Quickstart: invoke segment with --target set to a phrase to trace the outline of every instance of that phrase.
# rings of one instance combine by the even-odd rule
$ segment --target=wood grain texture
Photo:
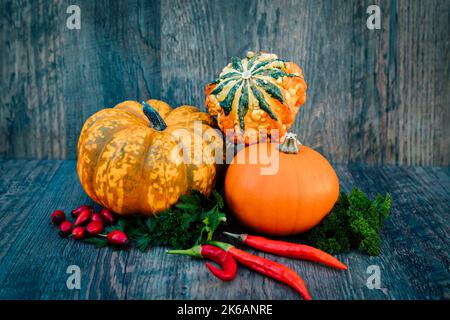
[[[52,158],[57,159],[76,158],[76,147],[79,133],[85,120],[98,110],[112,106],[124,100],[139,100],[159,97],[160,92],[159,33],[159,1],[76,1],[81,11],[81,30],[69,30],[66,26],[66,20],[70,15],[65,12],[71,1],[2,1],[0,15],[1,75],[0,120],[0,158]]]
[[[168,19],[161,20],[161,51],[172,53],[162,57],[162,98],[174,104],[189,103],[204,107],[204,85],[216,77],[231,56],[243,56],[247,50],[265,50],[278,53],[281,58],[295,60],[303,67],[308,86],[308,101],[301,109],[292,130],[299,134],[303,142],[321,152],[332,161],[343,163],[349,162],[382,164],[449,165],[449,127],[444,124],[450,118],[448,69],[449,3],[444,1],[417,2],[413,1],[230,1],[170,1],[162,3],[161,14]],[[378,3],[382,11],[382,29],[373,31],[366,28],[367,6]]]
[[[0,183],[0,299],[300,299],[296,293],[284,285],[243,268],[239,268],[237,279],[228,283],[220,282],[210,274],[202,262],[188,257],[166,255],[164,248],[152,248],[145,254],[133,249],[126,251],[114,251],[109,248],[99,249],[84,243],[58,237],[57,230],[50,223],[49,214],[58,207],[67,212],[82,203],[90,203],[79,184],[75,169],[76,161],[30,161],[0,160],[0,173],[3,178]],[[450,171],[445,168],[341,165],[336,167],[342,189],[348,191],[356,185],[373,196],[377,193],[390,192],[393,200],[392,215],[386,222],[383,231],[382,255],[375,257],[369,257],[354,251],[337,257],[349,266],[349,271],[342,272],[305,261],[296,261],[248,250],[288,265],[295,270],[304,278],[314,299],[446,299],[450,297],[449,257],[450,181]],[[82,271],[81,290],[68,290],[66,286],[67,277],[66,270],[69,265],[78,265]],[[383,290],[371,290],[366,287],[368,265],[379,265],[381,272],[381,283]],[[243,231],[230,215],[228,231]]]
[[[72,31],[64,30],[65,46],[65,102],[67,113],[66,120],[69,124],[66,131],[68,148],[67,158],[76,159],[78,137],[85,120],[97,111],[107,107],[111,107],[125,100],[146,100],[152,98],[158,98],[160,93],[160,48],[159,27],[160,23],[159,2],[142,0],[124,1],[117,0],[111,1],[81,1],[80,7],[82,11],[82,25],[81,30]]]
[[[204,108],[204,90],[206,83],[214,79],[232,56],[243,56],[247,50],[268,50],[299,63],[303,68],[308,87],[308,101],[301,109],[292,130],[299,134],[304,143],[318,150],[335,163],[357,163],[449,166],[450,161],[449,54],[450,2],[443,0],[413,1],[325,0],[237,0],[223,1],[215,0],[117,1],[77,1],[81,9],[82,30],[67,30],[66,25],[66,9],[71,2],[64,0],[42,1],[8,0],[0,4],[1,85],[0,110],[0,158],[75,159],[77,139],[83,122],[96,111],[127,99],[163,98],[173,105],[191,104]],[[367,6],[377,3],[381,9],[382,30],[370,30],[366,28]]]
[[[66,123],[64,118],[65,108],[63,101],[63,83],[61,77],[64,67],[62,61],[64,55],[61,39],[55,31],[60,29],[65,24],[64,15],[60,13],[56,5],[49,5],[44,1],[2,1],[0,12],[1,80],[0,115],[0,155],[8,157],[31,158],[61,158],[66,156],[67,148],[65,131]]]

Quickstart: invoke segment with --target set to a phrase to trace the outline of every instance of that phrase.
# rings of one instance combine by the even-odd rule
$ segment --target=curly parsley
[[[338,201],[329,215],[315,228],[308,233],[307,238],[312,245],[332,254],[347,252],[357,248],[361,251],[371,255],[379,255],[381,248],[381,238],[380,233],[384,219],[390,215],[391,199],[389,193],[384,197],[380,195],[376,196],[375,200],[371,201],[367,195],[357,188],[354,188],[349,194],[341,193]]]
[[[119,229],[126,233],[131,243],[141,251],[145,251],[152,246],[166,246],[178,249],[181,248],[187,248],[197,244],[204,243],[211,240],[214,232],[220,224],[226,222],[225,212],[221,212],[224,206],[223,198],[214,190],[209,198],[205,197],[198,192],[194,192],[189,195],[181,196],[179,202],[171,208],[157,215],[149,217],[141,216],[136,216],[128,218],[120,218],[117,224],[104,230],[106,234],[114,229]],[[103,247],[108,244],[105,238],[98,236],[86,239],[86,241],[94,244],[98,247]]]

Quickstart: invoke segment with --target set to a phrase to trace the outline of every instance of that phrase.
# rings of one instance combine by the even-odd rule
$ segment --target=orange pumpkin
[[[251,145],[238,152],[228,169],[225,180],[225,198],[231,210],[242,224],[258,232],[277,236],[297,234],[307,231],[315,226],[330,212],[338,198],[339,192],[339,184],[337,176],[331,165],[321,154],[306,146],[298,145],[296,135],[288,134],[281,145],[264,143]]]
[[[83,126],[78,143],[78,156],[77,171],[84,190],[95,202],[120,214],[129,214],[140,213],[148,215],[161,212],[177,202],[180,196],[192,190],[197,190],[206,195],[210,193],[215,183],[216,169],[214,158],[214,149],[222,143],[221,136],[210,127],[216,123],[212,117],[192,106],[183,106],[173,109],[166,103],[156,100],[150,100],[143,105],[135,101],[125,101],[112,108],[101,110],[89,118]]]

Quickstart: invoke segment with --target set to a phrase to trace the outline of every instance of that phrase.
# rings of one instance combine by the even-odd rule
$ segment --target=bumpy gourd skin
[[[263,141],[267,135],[269,140],[277,141],[284,135],[294,122],[299,107],[305,103],[307,86],[302,73],[302,69],[295,63],[282,61],[274,54],[249,52],[246,58],[242,59],[233,58],[232,62],[224,68],[216,81],[206,86],[206,106],[210,114],[217,117],[219,128],[226,134],[238,142],[244,142],[250,144],[257,142],[259,138]],[[271,134],[273,129],[278,129],[278,135]],[[267,134],[258,132],[265,129]]]
[[[99,111],[88,119],[83,126],[78,143],[78,156],[77,171],[84,190],[95,202],[120,214],[132,214],[139,213],[149,215],[163,211],[178,201],[180,195],[185,194],[192,190],[197,190],[206,195],[210,193],[215,183],[216,171],[214,159],[214,148],[219,147],[222,142],[221,136],[210,127],[216,123],[212,117],[191,106],[183,106],[173,109],[165,102],[150,99],[147,103],[157,110],[167,125],[166,129],[159,131],[150,127],[150,122],[143,112],[141,104],[135,101],[125,101],[112,108]],[[194,130],[194,121],[200,121],[201,133]],[[191,151],[183,153],[179,146]],[[207,138],[201,139],[201,134],[205,134],[207,130]]]

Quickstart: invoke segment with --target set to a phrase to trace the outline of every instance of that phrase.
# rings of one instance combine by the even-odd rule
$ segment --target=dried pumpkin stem
[[[143,111],[145,115],[146,115],[150,122],[151,127],[156,130],[161,131],[167,128],[167,126],[164,120],[158,112],[157,110],[156,110],[147,103],[144,100],[142,103],[143,107]]]
[[[286,153],[293,154],[297,154],[301,145],[297,138],[297,135],[293,133],[287,133],[284,138],[282,142],[279,146],[279,151]]]

